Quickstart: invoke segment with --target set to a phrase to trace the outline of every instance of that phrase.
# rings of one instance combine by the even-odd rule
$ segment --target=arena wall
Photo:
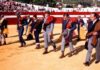
[[[61,23],[62,22],[62,18],[63,14],[67,14],[67,13],[72,17],[76,17],[81,16],[81,17],[85,18],[89,17],[90,13],[93,13],[91,12],[51,12],[51,15],[55,17],[56,19],[56,23]],[[0,16],[2,13],[5,17],[6,18],[7,18],[9,26],[10,25],[15,25],[17,23],[16,12],[0,12]],[[21,12],[21,14],[22,16],[29,15],[32,17],[32,15],[36,14],[38,16],[36,17],[41,17],[46,13],[44,12]],[[95,12],[99,14],[100,14],[100,12]]]

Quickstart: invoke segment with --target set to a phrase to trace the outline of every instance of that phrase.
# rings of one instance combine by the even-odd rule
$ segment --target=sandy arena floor
[[[34,40],[28,41],[26,41],[27,45],[26,47],[20,48],[20,43],[18,42],[18,38],[17,33],[16,26],[12,25],[9,26],[9,37],[7,39],[7,45],[1,46],[0,47],[0,70],[100,70],[100,62],[99,64],[95,64],[95,59],[94,57],[95,53],[95,49],[93,49],[93,55],[91,65],[88,67],[84,66],[83,64],[85,60],[86,54],[87,51],[84,49],[84,45],[85,41],[81,41],[77,42],[74,43],[74,47],[78,50],[78,53],[77,54],[72,56],[73,57],[69,57],[66,55],[69,51],[69,48],[66,48],[65,53],[66,57],[62,59],[59,59],[59,57],[61,53],[60,49],[61,45],[61,42],[57,42],[60,35],[61,30],[61,26],[60,24],[56,24],[55,26],[54,33],[54,39],[56,42],[57,48],[57,52],[53,52],[52,49],[53,49],[52,46],[49,46],[49,52],[51,52],[45,55],[42,54],[44,50],[44,43],[43,34],[40,35],[41,45],[41,49],[35,49],[35,42]],[[26,39],[26,36],[24,36],[24,39]]]

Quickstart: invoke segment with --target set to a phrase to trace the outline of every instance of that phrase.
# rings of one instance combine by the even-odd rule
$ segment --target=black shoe
[[[77,41],[80,41],[80,38],[78,38]]]
[[[22,45],[18,47],[25,47],[26,45],[26,43],[22,44],[20,44]]]
[[[48,52],[46,47],[45,50],[43,53],[43,54],[47,54]]]
[[[25,47],[22,45],[18,46],[21,47]]]
[[[9,37],[7,36],[9,35],[5,34],[5,38]]]
[[[64,50],[63,52],[62,50],[61,55],[59,58],[64,58],[65,57],[64,54]]]
[[[84,64],[85,66],[89,66],[91,64],[89,62],[85,62]]]
[[[98,64],[100,61],[95,61],[95,64]]]
[[[65,57],[63,54],[59,57],[61,59]]]
[[[0,47],[2,45],[1,41],[0,43]]]
[[[0,44],[1,47],[3,45],[1,44]]]
[[[36,47],[36,49],[40,49],[40,45],[39,43]]]
[[[6,45],[6,43],[5,41],[3,45]]]
[[[56,47],[54,47],[54,52],[56,52]]]
[[[36,47],[35,49],[40,49],[40,47]]]
[[[26,43],[24,43],[23,46],[24,48],[26,45]]]
[[[44,50],[43,54],[47,54],[49,52],[45,51]]]
[[[54,43],[53,47],[55,52],[56,52],[56,45]]]

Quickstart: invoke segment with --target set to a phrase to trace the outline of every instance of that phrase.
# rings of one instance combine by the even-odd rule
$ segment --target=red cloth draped
[[[52,16],[48,16],[46,22],[44,23],[49,24],[54,20],[54,17]]]
[[[68,23],[66,27],[67,28],[71,28],[72,23],[77,22],[77,18],[73,18],[75,17],[71,18],[70,18]]]

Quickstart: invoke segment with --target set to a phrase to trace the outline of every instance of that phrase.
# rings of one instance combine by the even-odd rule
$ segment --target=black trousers
[[[0,26],[0,34],[3,39],[3,42],[6,43],[6,38],[4,32],[3,34],[4,28]],[[0,42],[1,44],[2,40],[0,37]]]
[[[34,30],[34,34],[36,43],[37,43],[41,42],[39,40],[39,35],[41,31],[42,30],[37,30],[37,28],[35,32]]]
[[[78,23],[78,29],[77,27],[78,35],[78,39],[80,39],[80,25]]]

